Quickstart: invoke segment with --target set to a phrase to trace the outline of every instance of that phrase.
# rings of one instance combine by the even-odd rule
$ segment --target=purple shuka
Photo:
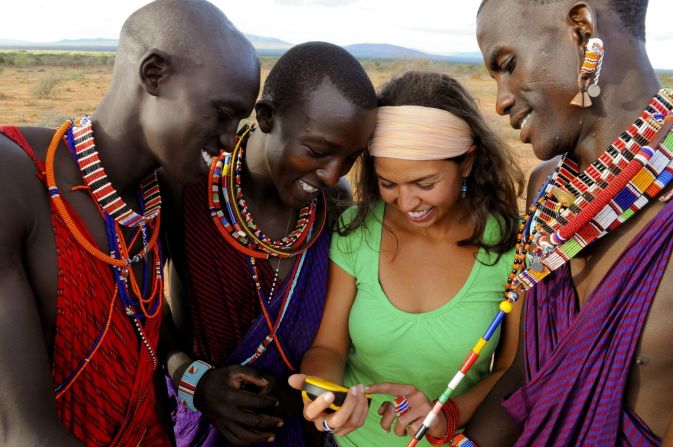
[[[308,250],[285,316],[278,332],[284,350],[292,364],[298,369],[303,354],[310,346],[317,332],[323,312],[326,293],[330,231],[324,230],[314,245]],[[197,446],[212,447],[216,446],[221,447],[230,445],[199,412],[193,412],[183,405],[177,405],[174,416],[177,447]],[[224,362],[214,362],[220,365],[240,364],[254,353],[261,342],[269,333],[264,317],[261,313],[254,321],[238,345]],[[271,342],[261,357],[250,366],[263,373],[271,374],[284,381],[290,374],[298,371],[290,371],[284,362],[275,344]],[[305,439],[301,414],[285,422],[284,427],[275,431],[274,446],[301,447],[313,444]],[[267,307],[274,322],[280,310],[284,291],[291,286],[286,279]],[[246,272],[244,281],[251,281],[250,275]],[[231,253],[235,256],[241,254]],[[266,446],[271,444],[259,444]]]
[[[537,285],[526,297],[525,343],[526,385],[505,400],[504,406],[523,431],[515,446],[657,446],[662,442],[634,412],[624,407],[624,391],[637,344],[652,302],[669,260],[673,247],[673,202],[666,205],[628,246],[580,309],[568,264]]]

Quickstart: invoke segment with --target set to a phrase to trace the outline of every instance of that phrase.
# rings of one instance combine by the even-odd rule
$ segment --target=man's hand
[[[269,380],[263,377],[253,369],[236,365],[219,368],[214,368],[205,373],[199,382],[194,395],[194,404],[210,421],[219,432],[230,442],[237,445],[252,445],[265,442],[273,442],[274,438],[272,430],[283,425],[283,419],[270,415],[279,404],[278,399],[267,394],[270,384]]]

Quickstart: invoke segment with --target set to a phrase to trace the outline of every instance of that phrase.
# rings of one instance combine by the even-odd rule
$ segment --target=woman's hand
[[[382,383],[369,386],[367,392],[393,395],[394,396],[405,396],[409,407],[407,412],[398,416],[395,411],[393,402],[388,401],[381,405],[377,413],[382,416],[380,423],[381,427],[388,433],[397,418],[393,432],[399,436],[409,435],[413,437],[422,424],[425,418],[432,408],[433,404],[428,398],[413,385],[389,383]],[[442,414],[434,421],[429,430],[430,434],[437,437],[441,437],[446,433],[447,423],[446,419]]]
[[[304,403],[304,416],[306,420],[313,422],[319,431],[330,431],[337,435],[343,436],[358,428],[363,425],[366,419],[368,411],[368,401],[365,392],[365,386],[361,384],[350,388],[347,396],[343,404],[338,411],[330,413],[325,411],[333,401],[335,397],[332,392],[326,392],[322,394],[314,400],[303,399]],[[288,381],[290,385],[297,390],[301,390],[306,375],[302,374],[296,374],[289,377]]]

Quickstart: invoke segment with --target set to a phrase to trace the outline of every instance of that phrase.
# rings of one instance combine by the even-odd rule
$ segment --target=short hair
[[[281,114],[303,100],[320,85],[324,78],[328,78],[336,88],[340,92],[353,104],[367,110],[375,110],[377,103],[376,92],[370,79],[361,64],[345,49],[336,45],[324,42],[308,42],[294,46],[282,55],[274,65],[264,83],[262,99],[267,99],[272,101]]]
[[[646,40],[645,19],[649,0],[607,0],[609,6],[619,17],[622,23],[629,32],[636,38],[644,42]],[[560,0],[515,0],[519,3],[527,3],[539,5],[553,3]],[[478,15],[489,0],[483,0],[476,15]]]

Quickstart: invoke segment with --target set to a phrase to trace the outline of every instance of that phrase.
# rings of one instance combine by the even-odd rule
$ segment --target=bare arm
[[[355,279],[334,263],[330,261],[329,267],[327,297],[323,317],[316,337],[311,347],[304,355],[301,366],[301,372],[307,375],[317,376],[339,384],[343,383],[343,376],[348,352],[351,342],[348,327],[348,321],[351,309],[356,293],[356,284]]]
[[[0,213],[0,360],[0,445],[12,447],[36,446],[83,447],[57,419],[55,397],[48,353],[43,335],[38,306],[24,266],[23,250],[30,233],[32,215],[24,204],[30,201],[30,197],[35,191],[20,190],[24,181],[11,181],[18,176],[8,171],[18,169],[3,159],[4,168],[0,169],[1,186],[0,207],[11,212]],[[0,153],[5,151],[4,144],[0,141]]]

